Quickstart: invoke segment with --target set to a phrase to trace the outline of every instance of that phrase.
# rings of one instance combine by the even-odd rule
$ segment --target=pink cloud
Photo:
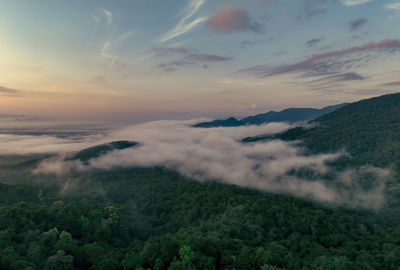
[[[252,23],[246,10],[242,9],[229,5],[225,5],[215,14],[209,18],[206,24],[210,29],[216,32],[223,33],[231,32],[236,31],[260,31],[260,26],[256,23]]]
[[[15,89],[8,88],[0,85],[0,95],[5,96],[16,96],[20,94],[20,91]]]

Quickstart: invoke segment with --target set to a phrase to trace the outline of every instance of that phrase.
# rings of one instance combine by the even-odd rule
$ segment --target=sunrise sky
[[[205,0],[118,0],[108,1],[0,0],[0,114],[25,115],[65,119],[96,119],[141,121],[155,119],[177,118],[240,116],[292,107],[320,107],[400,91],[400,0],[246,0],[227,1]]]

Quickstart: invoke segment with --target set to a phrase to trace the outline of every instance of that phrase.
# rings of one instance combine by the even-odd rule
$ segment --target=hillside
[[[93,158],[97,158],[110,152],[114,150],[120,150],[132,147],[137,145],[138,143],[137,142],[127,141],[114,141],[112,142],[106,143],[101,145],[97,145],[86,149],[81,150],[78,152],[74,154],[69,158],[66,160],[74,160],[78,159],[83,162],[87,162],[88,160]]]
[[[400,94],[391,94],[372,98],[349,104],[328,114],[326,114],[310,122],[318,125],[311,129],[295,128],[274,136],[262,136],[251,138],[245,138],[244,142],[253,142],[276,138],[286,140],[302,140],[307,147],[315,152],[330,152],[339,150],[344,148],[350,153],[354,161],[360,164],[371,164],[382,167],[389,166],[393,164],[400,166]]]
[[[101,186],[103,191],[88,195],[77,178],[77,185],[68,194],[58,194],[53,187],[19,186],[0,186],[0,263],[2,269],[208,269],[395,269],[400,264],[400,251],[399,240],[400,222],[398,212],[390,211],[379,213],[328,207],[286,195],[267,194],[234,186],[210,182],[200,183],[185,178],[174,172],[161,168],[133,168],[83,172],[80,179],[91,179],[93,185]]]
[[[274,111],[270,111],[266,113],[246,117],[239,120],[233,117],[230,117],[224,120],[216,120],[209,122],[204,122],[193,125],[193,127],[209,128],[212,127],[233,127],[247,125],[259,125],[271,122],[287,122],[292,123],[297,122],[308,121],[316,118],[320,116],[333,111],[346,105],[348,103],[344,103],[325,107],[321,109],[309,108],[289,108],[278,112]]]
[[[400,204],[392,203],[378,210],[346,208],[333,204],[320,203],[284,194],[273,194],[211,181],[198,182],[183,176],[172,170],[160,167],[136,167],[75,171],[60,175],[29,174],[29,169],[36,166],[44,156],[8,160],[4,155],[0,169],[13,170],[13,177],[26,178],[26,184],[0,185],[0,269],[191,269],[348,269],[381,269],[396,270],[400,264]],[[355,166],[370,164],[382,167],[392,164],[398,167],[400,144],[400,94],[393,94],[353,103],[312,121],[316,126],[310,129],[296,128],[274,136],[246,139],[255,143],[270,139],[299,140],[313,152],[331,152],[345,148],[353,155],[334,164],[340,170],[342,166]],[[72,157],[85,162],[115,149],[123,149],[138,144],[130,141],[119,141],[88,148],[76,153]],[[390,194],[398,201],[399,196],[394,191],[400,184],[392,182]],[[299,171],[306,176],[308,171]]]
[[[193,125],[193,127],[209,128],[216,127],[235,127],[243,125],[243,123],[235,118],[233,117],[229,117],[229,118],[222,120],[218,119],[210,122],[204,122]]]

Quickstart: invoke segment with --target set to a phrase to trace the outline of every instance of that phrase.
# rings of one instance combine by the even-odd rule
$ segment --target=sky
[[[138,122],[161,119],[189,119],[195,117],[210,117],[243,116],[291,107],[321,107],[400,91],[400,0],[237,0],[233,1],[199,0],[115,0],[111,1],[45,0],[38,1],[24,0],[0,0],[0,115],[28,115],[54,119],[71,119]]]

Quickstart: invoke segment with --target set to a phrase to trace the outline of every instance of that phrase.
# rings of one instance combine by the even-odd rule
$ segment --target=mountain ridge
[[[324,107],[320,109],[312,108],[289,108],[279,111],[272,111],[242,118],[239,121],[236,117],[231,117],[224,119],[218,119],[208,122],[204,122],[198,123],[192,126],[193,127],[201,128],[224,127],[234,127],[248,125],[259,125],[272,122],[287,122],[292,123],[312,120],[325,114],[331,112],[348,104],[349,103],[342,103],[340,104],[332,105]]]
[[[400,144],[400,108],[400,93],[395,93],[366,99],[351,103],[330,113],[321,116],[310,121],[310,123],[319,124],[311,128],[296,127],[275,135],[269,136],[262,135],[245,138],[241,142],[254,142],[272,139],[280,139],[288,141],[297,140],[303,141],[305,145],[314,152],[330,152],[345,148],[353,157],[361,163],[368,161],[376,166],[387,166],[394,162],[400,164],[399,160]]]

